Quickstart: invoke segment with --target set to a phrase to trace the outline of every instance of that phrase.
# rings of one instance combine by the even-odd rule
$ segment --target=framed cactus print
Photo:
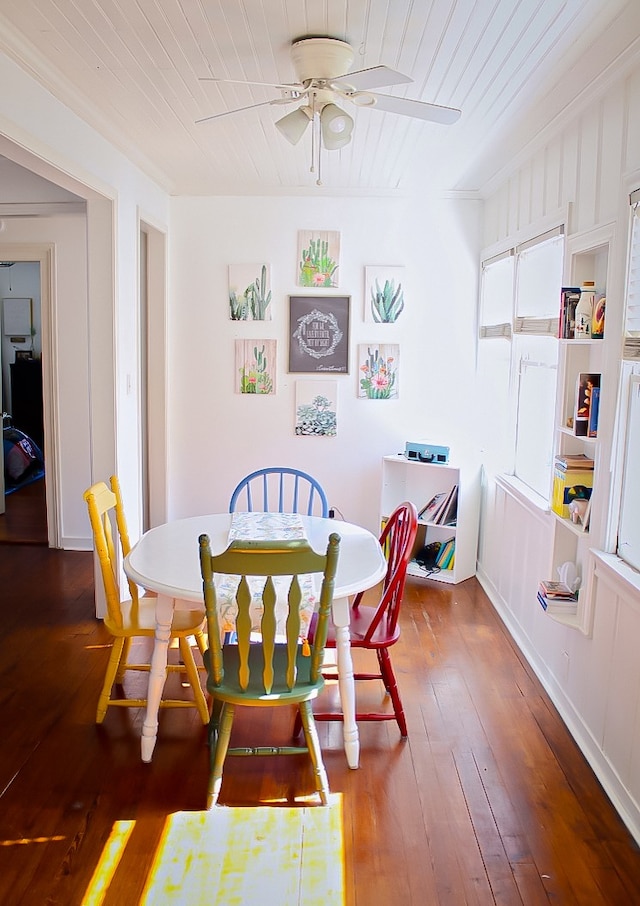
[[[399,395],[399,344],[381,344],[371,343],[358,345],[358,398],[381,400],[397,399]]]
[[[312,288],[338,288],[339,275],[340,235],[339,231],[328,231],[300,230],[298,234],[297,286]]]
[[[337,404],[338,382],[330,380],[298,380],[295,387],[296,414],[295,423],[295,432],[296,436],[333,437],[337,435]]]
[[[262,395],[275,394],[276,382],[276,353],[277,341],[268,339],[257,340],[241,339],[235,339],[235,358],[236,392],[242,394],[257,394]]]
[[[405,268],[400,266],[367,266],[365,270],[365,321],[391,324],[396,322],[404,310],[404,278]]]
[[[231,320],[245,320],[263,321],[272,319],[270,276],[270,266],[266,264],[231,264],[228,268],[228,292],[229,316]]]
[[[290,296],[289,372],[298,373],[348,373],[350,296]]]

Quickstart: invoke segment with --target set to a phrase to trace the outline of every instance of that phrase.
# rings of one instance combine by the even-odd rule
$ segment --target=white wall
[[[70,373],[75,357],[90,364],[75,381],[70,377],[60,389],[69,415],[65,420],[62,469],[59,489],[64,511],[61,546],[91,548],[90,528],[81,492],[90,480],[103,479],[117,468],[127,502],[131,533],[135,536],[141,523],[141,493],[138,381],[138,217],[165,229],[168,222],[168,195],[123,155],[5,56],[0,53],[0,85],[11,85],[11,91],[0,92],[0,154],[88,201],[86,227],[69,252],[69,271],[56,270],[56,291],[61,334],[53,339],[62,343],[64,366]],[[56,242],[55,234],[37,228],[38,220],[10,220],[1,241],[13,241],[19,230],[20,240]],[[78,336],[80,322],[75,316],[75,301],[69,303],[65,281],[70,280],[75,300],[74,277],[84,280],[84,335]],[[85,407],[81,419],[77,408]],[[22,200],[40,201],[38,196]],[[79,431],[84,436],[77,445]]]
[[[180,198],[171,202],[169,361],[170,518],[226,509],[235,483],[249,471],[269,464],[302,467],[315,475],[325,487],[330,501],[346,518],[378,531],[382,455],[404,450],[405,441],[425,438],[473,453],[472,433],[462,412],[472,412],[468,396],[473,370],[473,331],[476,290],[480,203],[467,201],[373,198]],[[341,235],[340,284],[335,293],[351,296],[350,374],[329,376],[338,382],[338,433],[336,438],[299,437],[294,434],[295,381],[319,376],[287,374],[289,295],[305,292],[296,287],[297,229],[337,229]],[[274,319],[270,322],[236,322],[229,320],[227,264],[264,262],[271,263]],[[357,400],[356,346],[375,340],[400,343],[400,398],[396,401]],[[277,338],[277,393],[272,396],[241,395],[234,392],[234,338]],[[364,323],[364,278],[366,265],[402,265],[406,267],[405,311],[395,326]]]
[[[591,637],[551,621],[536,603],[537,582],[549,576],[553,520],[489,481],[484,496],[478,573],[498,609],[537,672],[636,838],[640,840],[640,747],[640,689],[638,659],[640,598],[632,589],[604,574],[594,582],[594,623]],[[629,209],[627,192],[640,183],[640,125],[636,114],[640,104],[640,63],[632,72],[607,88],[574,117],[566,115],[554,133],[539,142],[534,154],[503,181],[487,200],[483,246],[496,248],[514,236],[535,235],[544,219],[560,209],[568,211],[568,239],[609,223],[613,234],[607,291],[607,341],[612,353],[604,368],[608,380],[617,385],[619,346],[615,339],[621,331]],[[608,466],[611,460],[615,403],[611,392],[599,434],[600,459],[598,499],[607,501],[614,492]],[[606,544],[606,514],[598,514],[592,542]]]

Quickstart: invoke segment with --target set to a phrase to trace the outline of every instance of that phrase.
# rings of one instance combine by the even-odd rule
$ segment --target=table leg
[[[159,594],[156,601],[156,625],[154,646],[151,661],[147,697],[147,709],[142,731],[141,748],[142,762],[150,762],[156,742],[158,725],[158,712],[165,682],[168,656],[168,648],[174,604],[173,599],[165,595]]]
[[[359,766],[359,733],[356,720],[355,689],[355,684],[350,642],[349,621],[349,599],[334,599],[332,613],[336,633],[336,647],[339,689],[343,716],[343,733],[345,753],[349,767],[356,770]]]

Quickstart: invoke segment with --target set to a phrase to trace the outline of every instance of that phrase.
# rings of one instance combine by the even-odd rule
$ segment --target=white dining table
[[[142,761],[151,762],[157,736],[159,708],[165,681],[171,621],[174,610],[183,606],[192,609],[194,602],[204,606],[198,539],[202,533],[210,537],[212,553],[219,553],[228,548],[232,514],[223,513],[183,518],[155,527],[144,534],[125,558],[124,571],[137,585],[156,593],[156,626],[149,678],[146,716],[143,724],[141,745]],[[385,575],[387,564],[378,539],[365,528],[346,522],[325,518],[300,515],[306,537],[314,550],[325,554],[329,535],[334,531],[340,535],[341,541],[332,612],[332,617],[336,632],[336,648],[339,690],[343,715],[344,748],[349,767],[355,769],[359,764],[359,735],[356,721],[355,690],[349,631],[350,606],[348,597],[377,585]]]

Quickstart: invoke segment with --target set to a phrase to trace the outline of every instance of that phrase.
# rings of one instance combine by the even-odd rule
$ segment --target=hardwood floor
[[[45,494],[45,479],[41,479],[17,490],[5,497],[5,513],[0,515],[0,543],[19,544],[48,544],[47,522]]]
[[[475,579],[454,587],[410,578],[402,611],[402,637],[392,653],[409,725],[409,739],[401,742],[395,723],[361,723],[361,769],[351,772],[345,764],[339,722],[318,725],[332,793],[342,794],[347,906],[502,904],[565,904],[626,906],[640,902],[640,850],[626,830],[527,664],[522,660]],[[104,903],[137,904],[167,814],[204,809],[208,769],[205,731],[193,711],[161,711],[158,744],[151,764],[140,763],[141,711],[111,708],[102,727],[94,725],[97,697],[108,656],[109,636],[93,615],[92,559],[89,553],[53,551],[39,546],[1,545],[0,550],[0,902],[5,906],[80,905],[114,822],[126,819],[136,824]],[[313,789],[307,759],[230,759],[225,774],[220,803],[239,805],[303,802]],[[238,718],[234,739],[262,743],[254,734],[259,727],[274,745],[288,741],[294,715]],[[377,686],[371,682],[358,690],[361,697],[379,697]],[[323,694],[328,705],[337,696],[333,684]],[[132,693],[146,678],[136,677],[126,685]]]

